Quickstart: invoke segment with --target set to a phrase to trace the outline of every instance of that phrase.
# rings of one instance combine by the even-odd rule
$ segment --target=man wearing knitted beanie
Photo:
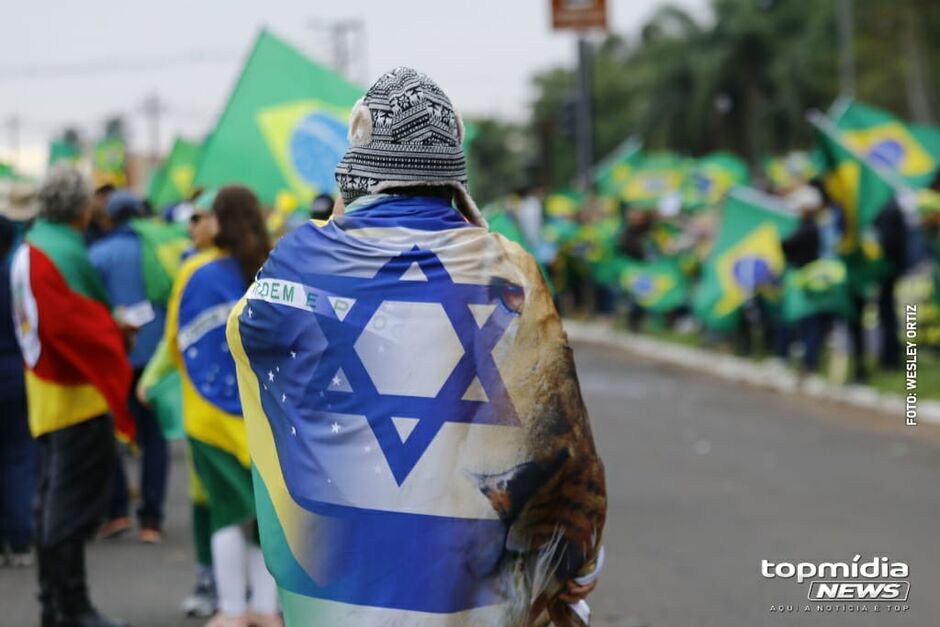
[[[286,625],[378,626],[518,626],[551,622],[560,626],[589,625],[590,611],[585,601],[603,564],[602,535],[606,510],[605,483],[565,334],[535,261],[517,245],[490,232],[468,192],[463,125],[449,98],[430,78],[410,68],[397,68],[380,77],[353,109],[349,123],[349,149],[335,170],[340,195],[333,220],[324,225],[305,224],[282,239],[229,319],[228,340],[238,368],[239,387],[256,477],[255,489],[261,538],[266,560],[279,585]]]

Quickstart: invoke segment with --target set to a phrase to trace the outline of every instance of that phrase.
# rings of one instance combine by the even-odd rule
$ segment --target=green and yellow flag
[[[128,183],[127,170],[127,153],[124,141],[117,137],[105,137],[95,145],[93,153],[93,168],[92,175],[94,186],[98,187],[106,184],[110,184],[116,187],[126,187]]]
[[[817,150],[821,163],[825,185],[832,199],[840,205],[845,213],[845,229],[839,252],[847,256],[857,250],[862,242],[864,233],[887,203],[894,197],[896,191],[884,172],[877,169],[848,143],[845,134],[839,133],[822,115],[810,115],[810,121],[815,127]]]
[[[771,185],[772,189],[780,191],[788,191],[809,181],[818,173],[818,166],[808,152],[800,151],[794,151],[784,155],[772,157],[766,157],[763,161],[763,167],[764,173]]]
[[[837,102],[830,112],[830,117],[847,145],[877,167],[885,168],[897,173],[908,184],[915,187],[924,187],[931,183],[940,168],[940,128],[906,123],[884,110],[856,102],[843,100]]]
[[[48,166],[51,166],[60,161],[65,161],[74,164],[78,162],[81,156],[81,151],[79,146],[65,139],[59,139],[51,141],[49,151]]]
[[[347,148],[347,120],[350,109],[364,90],[350,83],[334,72],[315,63],[288,44],[266,31],[261,31],[215,129],[204,144],[194,182],[195,186],[218,187],[233,182],[239,182],[252,188],[267,205],[273,204],[279,192],[290,191],[303,203],[307,203],[318,193],[334,193],[334,169]]]
[[[167,206],[181,201],[187,198],[192,191],[201,145],[197,143],[181,138],[177,138],[171,151],[168,156],[162,169],[161,176],[157,179],[149,197],[152,205],[159,210]]]
[[[683,207],[693,211],[718,204],[732,187],[749,183],[750,177],[747,163],[736,155],[726,152],[715,152],[693,161],[689,168],[683,183]]]
[[[192,246],[184,226],[166,223],[158,219],[136,219],[131,221],[130,226],[138,236],[141,244],[141,264],[148,301],[164,305],[168,302],[175,277],[180,267],[183,252]]]
[[[687,170],[688,164],[686,159],[672,153],[658,153],[644,156],[631,171],[621,191],[620,197],[626,202],[640,206],[655,206],[661,198],[670,194],[680,194]]]
[[[784,276],[783,285],[782,317],[788,322],[793,322],[807,316],[819,313],[832,313],[844,317],[852,316],[848,277],[845,263],[837,259],[819,259],[799,268],[789,269]]]
[[[749,188],[734,188],[726,199],[719,229],[712,251],[704,266],[702,280],[694,296],[693,311],[699,319],[712,328],[727,329],[735,324],[740,307],[755,295],[775,289],[785,269],[785,260],[780,241],[796,227],[797,219],[778,199]]]
[[[664,258],[646,262],[625,260],[620,277],[620,286],[631,299],[646,310],[656,313],[668,313],[686,304],[688,297],[688,288],[687,281],[676,258]]]
[[[635,137],[631,137],[621,144],[606,158],[594,167],[594,181],[599,193],[619,198],[633,171],[642,159],[642,142]]]

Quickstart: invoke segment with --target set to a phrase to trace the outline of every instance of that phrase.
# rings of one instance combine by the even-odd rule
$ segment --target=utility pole
[[[166,106],[155,92],[146,97],[142,105],[141,109],[148,122],[150,139],[150,157],[148,160],[148,166],[151,171],[158,167],[160,159],[160,123],[162,114],[166,112]]]
[[[333,69],[349,80],[361,79],[366,72],[366,38],[364,21],[360,19],[347,19],[330,22],[323,22],[319,20],[313,20],[308,23],[309,27],[329,33],[331,41]],[[358,68],[359,72],[353,73],[354,67]]]
[[[913,9],[908,9],[904,15],[904,25],[901,32],[900,43],[905,57],[910,60],[910,65],[905,68],[905,79],[909,106],[912,118],[917,122],[924,124],[929,124],[933,123],[930,104],[929,75],[924,47],[923,27]]]
[[[856,84],[854,38],[854,17],[853,0],[839,0],[838,15],[840,46],[840,91],[842,97],[854,98],[856,94]]]
[[[18,165],[19,151],[19,144],[21,121],[18,115],[12,115],[6,120],[6,125],[8,132],[8,138],[10,149],[10,157],[11,165],[15,170]]]
[[[591,82],[591,59],[592,53],[590,44],[584,35],[580,35],[577,42],[578,50],[578,63],[577,80],[578,92],[576,112],[577,159],[579,179],[584,189],[589,189],[593,164],[593,134],[592,111]]]

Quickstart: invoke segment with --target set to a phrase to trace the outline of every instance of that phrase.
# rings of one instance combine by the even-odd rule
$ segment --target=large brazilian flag
[[[266,31],[261,31],[214,131],[205,142],[194,182],[196,186],[217,187],[235,181],[252,188],[266,204],[273,204],[279,192],[289,191],[304,203],[320,192],[332,193],[335,189],[333,170],[347,148],[347,121],[349,110],[365,90],[351,84],[334,72],[315,63],[288,44]]]
[[[810,121],[815,129],[817,152],[823,172],[823,177],[828,193],[844,211],[845,225],[840,251],[844,255],[852,254],[861,246],[865,230],[870,227],[879,213],[896,193],[895,183],[902,188],[904,183],[888,180],[892,175],[883,168],[879,169],[849,143],[845,134],[838,131],[827,119],[820,115],[810,115]]]
[[[922,187],[930,184],[940,168],[940,128],[931,126],[905,123],[891,114],[881,109],[849,100],[836,101],[830,112],[830,116],[846,144],[876,166],[894,171],[911,186]]]
[[[746,301],[755,295],[778,284],[785,268],[785,260],[780,241],[796,227],[797,219],[778,199],[749,188],[735,188],[728,196],[724,206],[719,230],[711,253],[704,266],[703,278],[694,297],[693,312],[708,326],[718,329],[728,329],[736,323],[739,310]]]

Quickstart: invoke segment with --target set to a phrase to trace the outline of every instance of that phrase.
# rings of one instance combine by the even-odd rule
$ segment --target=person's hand
[[[125,322],[118,320],[118,326],[123,336],[126,349],[129,351],[133,348],[139,328],[139,327],[131,325]]]
[[[558,599],[568,603],[575,603],[586,598],[594,589],[597,584],[597,579],[586,585],[580,585],[574,580],[569,580],[564,591],[558,595]]]
[[[142,406],[147,407],[151,406],[148,399],[147,400],[147,395],[149,391],[149,387],[144,385],[142,381],[136,386],[135,393],[136,397],[138,401]]]

